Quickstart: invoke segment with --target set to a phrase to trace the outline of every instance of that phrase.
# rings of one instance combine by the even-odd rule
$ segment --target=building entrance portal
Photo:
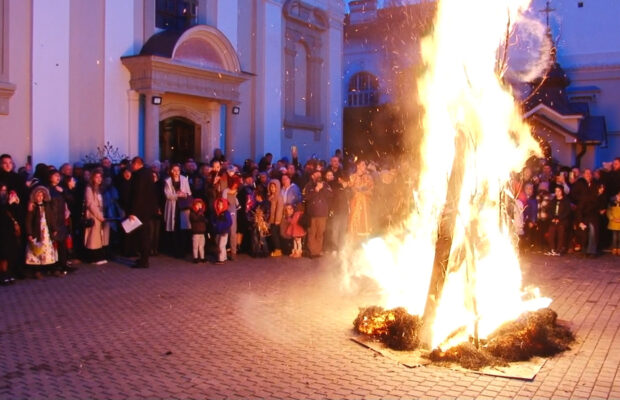
[[[200,159],[201,139],[200,125],[196,124],[190,120],[182,117],[171,117],[160,122],[159,127],[159,137],[160,159],[178,163],[182,163],[189,158]]]

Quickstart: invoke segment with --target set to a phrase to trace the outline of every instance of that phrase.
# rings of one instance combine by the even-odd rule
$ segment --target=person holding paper
[[[142,158],[138,157],[132,158],[131,167],[133,171],[130,183],[130,201],[128,213],[130,221],[134,221],[137,219],[142,222],[142,225],[135,229],[136,243],[140,255],[138,261],[131,267],[138,268],[149,268],[150,242],[150,224],[144,223],[150,220],[157,211],[157,198],[153,196],[155,183],[154,183],[151,171],[145,167]]]

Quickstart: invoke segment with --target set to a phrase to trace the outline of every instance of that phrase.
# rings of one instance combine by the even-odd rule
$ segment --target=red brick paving
[[[434,366],[409,369],[348,340],[358,307],[373,304],[373,293],[343,294],[339,288],[339,267],[333,258],[291,260],[286,258],[256,260],[245,257],[223,266],[196,265],[164,257],[154,258],[149,270],[133,270],[115,262],[102,266],[83,265],[74,276],[23,282],[0,289],[0,398],[295,398],[303,399],[348,398],[382,399],[387,398],[620,398],[620,341],[618,305],[620,298],[620,259],[607,255],[594,260],[532,256],[524,262],[525,281],[540,287],[544,294],[554,298],[552,305],[562,319],[570,322],[579,339],[572,350],[547,361],[537,378],[530,382],[454,371]]]

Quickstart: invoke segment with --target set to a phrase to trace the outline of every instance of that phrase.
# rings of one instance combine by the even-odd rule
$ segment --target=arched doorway
[[[160,158],[164,160],[181,163],[190,158],[199,159],[201,146],[201,129],[199,125],[186,118],[180,117],[172,117],[161,121],[159,125],[159,136]]]

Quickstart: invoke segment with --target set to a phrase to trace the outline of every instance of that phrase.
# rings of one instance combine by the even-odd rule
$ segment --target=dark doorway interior
[[[161,159],[181,163],[189,158],[200,159],[201,138],[200,131],[200,126],[194,124],[191,120],[181,117],[171,117],[160,122],[160,131],[159,138]]]

